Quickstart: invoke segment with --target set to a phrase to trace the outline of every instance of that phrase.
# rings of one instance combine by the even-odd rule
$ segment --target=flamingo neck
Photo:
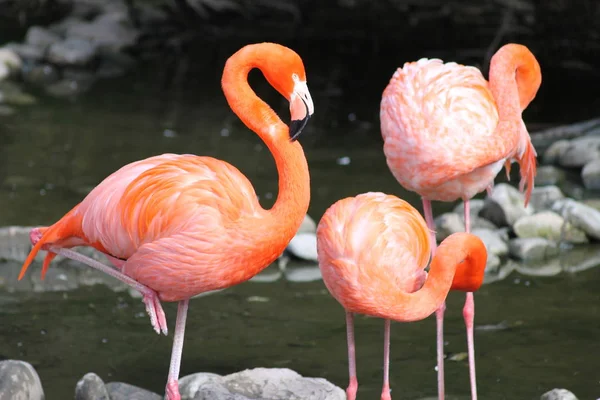
[[[235,114],[243,121],[246,126],[257,134],[269,149],[275,160],[279,178],[278,197],[272,208],[266,212],[267,220],[253,227],[257,237],[260,237],[277,251],[284,249],[295,234],[307,212],[310,198],[310,187],[308,165],[301,145],[296,141],[292,142],[289,137],[289,128],[267,104],[257,96],[248,83],[248,73],[256,67],[262,71],[271,68],[277,68],[277,64],[266,50],[255,49],[243,49],[227,60],[222,79],[222,87],[228,103]]]
[[[490,63],[489,81],[492,94],[497,103],[500,120],[506,120],[516,118],[520,118],[522,112],[534,98],[538,90],[541,83],[541,74],[539,64],[531,52],[525,46],[514,44],[509,44],[504,46],[495,53]]]

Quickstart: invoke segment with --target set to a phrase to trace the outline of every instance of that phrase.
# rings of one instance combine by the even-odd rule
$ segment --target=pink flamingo
[[[427,223],[431,231],[435,251],[435,228],[431,206],[431,200],[446,201],[463,200],[466,231],[470,232],[469,200],[476,194],[492,187],[494,179],[504,164],[509,175],[511,161],[519,162],[521,176],[520,190],[527,186],[525,206],[529,200],[536,172],[536,153],[522,118],[522,112],[534,98],[541,83],[540,67],[534,55],[523,45],[507,44],[498,50],[491,60],[488,84],[477,68],[451,63],[445,63],[437,59],[424,59],[406,64],[395,72],[383,94],[380,111],[381,127],[387,163],[392,173],[402,186],[421,195]],[[472,292],[467,292],[463,313],[466,324],[472,399],[477,399],[473,336],[474,302]],[[444,398],[443,345],[443,319],[445,303],[436,312],[437,328],[438,396]]]
[[[408,322],[421,320],[432,314],[444,301],[450,289],[456,285],[479,287],[482,283],[487,257],[486,247],[479,238],[467,233],[456,233],[445,239],[432,259],[429,274],[424,271],[431,256],[429,231],[425,221],[416,209],[406,202],[394,196],[381,193],[367,193],[339,200],[326,211],[318,225],[317,234],[318,259],[324,282],[331,294],[346,310],[349,369],[349,385],[346,391],[348,400],[355,400],[358,387],[356,372],[353,313],[360,313],[385,319],[384,330],[384,375],[381,400],[391,400],[389,378],[390,320]]]
[[[42,267],[42,278],[52,259],[59,253],[105,272],[139,290],[142,294],[153,327],[157,333],[167,334],[166,320],[160,301],[179,301],[173,346],[166,390],[167,400],[180,400],[178,381],[189,298],[200,293],[228,287],[248,280],[274,261],[283,251],[299,227],[307,211],[310,195],[308,166],[301,146],[296,140],[313,111],[313,103],[307,87],[305,71],[301,58],[291,49],[270,42],[245,46],[229,58],[223,71],[222,86],[229,105],[239,118],[265,142],[274,157],[279,176],[279,192],[277,200],[271,210],[264,210],[260,205],[252,185],[242,173],[230,164],[213,158],[190,155],[163,154],[126,165],[101,182],[86,198],[51,227],[33,229],[31,236],[34,246],[23,266],[19,279],[23,276],[38,251],[43,248],[48,251]],[[256,95],[247,82],[248,73],[254,68],[260,69],[270,84],[290,102],[291,122],[289,129],[271,108]],[[111,268],[68,249],[80,245],[91,246],[104,253],[117,269]]]

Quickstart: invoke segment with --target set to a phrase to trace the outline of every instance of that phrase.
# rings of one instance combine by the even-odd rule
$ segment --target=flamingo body
[[[167,154],[152,157],[126,165],[105,179],[78,204],[52,226],[33,229],[30,236],[34,246],[24,264],[19,277],[21,279],[38,251],[42,249],[48,250],[42,269],[42,278],[52,259],[59,253],[87,264],[121,280],[141,292],[153,327],[157,332],[167,334],[166,320],[159,300],[179,301],[179,305],[166,393],[169,400],[179,400],[178,379],[189,298],[204,292],[228,287],[250,279],[276,259],[283,251],[301,225],[309,205],[310,193],[308,166],[301,146],[296,140],[315,109],[306,84],[306,76],[301,58],[289,48],[273,43],[261,43],[245,46],[229,58],[223,71],[222,86],[230,107],[250,129],[257,133],[273,154],[279,175],[279,190],[277,199],[271,210],[264,210],[260,205],[252,185],[243,174],[227,162],[208,157]],[[290,102],[291,124],[287,127],[272,109],[253,92],[247,81],[248,73],[254,68],[259,68],[269,83]],[[81,245],[92,246],[105,254],[116,270],[67,249]]]
[[[346,316],[350,381],[347,390],[347,399],[355,400],[358,384],[356,376],[353,313],[365,314],[385,319],[384,338],[384,378],[381,400],[390,400],[389,373],[390,320],[406,322],[422,320],[430,315],[441,306],[454,282],[463,281],[462,275],[457,279],[457,274],[478,274],[482,277],[487,258],[486,246],[475,236],[465,233],[452,234],[443,242],[431,263],[429,275],[424,270],[430,257],[430,235],[426,223],[416,209],[397,197],[380,193],[367,193],[337,201],[325,212],[317,228],[317,247],[319,264],[325,284],[332,295],[346,310]]]

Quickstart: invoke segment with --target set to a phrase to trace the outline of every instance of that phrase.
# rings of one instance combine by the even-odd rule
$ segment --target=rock
[[[524,195],[517,190],[516,188],[504,183],[500,183],[495,186],[490,196],[487,197],[483,207],[479,213],[479,216],[491,222],[500,227],[505,226],[512,226],[517,220],[523,216],[533,214],[533,209],[531,205],[524,207]]]
[[[87,91],[92,86],[92,82],[86,81],[78,81],[74,79],[63,79],[55,83],[49,85],[45,87],[45,91],[50,95],[58,98],[62,98],[76,96]]]
[[[22,61],[18,54],[14,50],[7,48],[0,48],[0,81],[8,78],[14,75],[19,72],[22,65]]]
[[[35,104],[36,102],[36,98],[24,92],[19,85],[18,85],[13,82],[5,81],[0,83],[0,103],[5,103],[5,104],[21,106]]]
[[[501,264],[501,260],[500,259],[497,255],[492,253],[488,253],[485,271],[486,274],[495,273],[497,272]]]
[[[440,242],[450,235],[457,232],[465,232],[464,213],[455,214],[457,213],[443,213],[434,220],[436,227],[436,241]],[[482,218],[480,218],[471,214],[471,230],[476,229],[489,229],[494,230],[498,228],[492,223]]]
[[[94,373],[87,373],[83,378],[78,381],[76,386],[75,393],[75,400],[111,400],[109,396],[108,392],[102,380],[99,376]]]
[[[559,250],[555,243],[547,239],[534,237],[536,238],[516,238],[509,241],[509,253],[513,256],[524,261],[534,261],[547,259],[556,256],[559,252]]]
[[[199,373],[186,376],[179,380],[181,397],[196,400],[245,400],[258,399],[281,400],[345,400],[346,396],[343,390],[322,378],[306,378],[289,369],[281,368],[254,368],[224,376],[208,373]]]
[[[600,158],[589,162],[584,166],[581,172],[582,179],[585,187],[591,190],[596,190],[600,189]]]
[[[558,161],[561,166],[568,167],[581,167],[589,162],[600,158],[600,137],[596,136],[584,136],[579,138],[574,139],[569,142],[569,146],[559,156]]]
[[[553,143],[548,147],[544,153],[543,158],[544,163],[549,164],[558,164],[559,160],[562,155],[570,146],[570,141],[565,139],[557,141]]]
[[[547,277],[551,276],[555,276],[563,272],[563,269],[560,262],[559,258],[551,258],[553,259],[542,260],[528,261],[524,263],[515,263],[515,270],[519,273],[526,276],[534,276],[538,277],[542,276]]]
[[[32,282],[34,292],[42,292],[65,291],[76,289],[78,287],[77,280],[76,271],[70,268],[66,269],[56,265],[52,265],[54,266],[48,270],[43,281],[40,274],[31,274],[30,278]]]
[[[552,390],[545,393],[541,396],[540,400],[578,400],[576,396],[571,392],[565,389],[556,389],[556,388]]]
[[[91,22],[82,21],[78,23],[74,23],[66,29],[66,36],[69,37],[84,39],[92,43],[102,51],[110,51],[117,52],[123,49],[134,45],[138,40],[139,32],[130,25],[127,11],[120,11],[100,15]]]
[[[508,246],[505,241],[508,238],[503,238],[500,233],[496,230],[489,229],[483,228],[472,229],[471,233],[479,237],[484,243],[489,254],[493,254],[497,256],[503,256],[508,254]]]
[[[472,199],[469,203],[470,211],[470,215],[472,220],[478,216],[479,212],[483,207],[485,203],[483,199]],[[460,201],[455,207],[453,211],[457,214],[464,216],[464,202]]]
[[[34,368],[27,362],[16,360],[5,360],[0,362],[0,400],[44,400],[45,397],[40,379]]]
[[[315,221],[307,214],[306,214],[303,220],[299,229],[298,228],[298,233],[315,233],[317,229],[317,227]]]
[[[65,36],[69,28],[75,25],[86,23],[86,20],[74,15],[71,16],[66,18],[57,23],[53,24],[48,27],[49,30],[54,33],[61,36]],[[81,1],[77,1],[77,3],[81,3]]]
[[[91,63],[97,55],[97,50],[96,45],[89,40],[76,37],[69,37],[66,40],[52,44],[49,48],[47,57],[50,62],[58,65],[85,66]]]
[[[575,227],[584,231],[587,235],[596,239],[600,239],[600,211],[571,199],[560,199],[555,202],[552,207],[552,210],[558,213]]]
[[[14,51],[23,61],[27,61],[36,62],[41,61],[45,56],[45,50],[41,48],[30,45],[17,43],[8,43],[3,47]]]
[[[24,81],[30,84],[38,86],[45,86],[54,83],[58,81],[60,77],[58,71],[54,66],[47,64],[40,64],[30,67],[32,68],[23,69],[22,73]]]
[[[31,46],[37,47],[45,51],[49,46],[61,40],[61,37],[48,29],[42,27],[36,26],[31,26],[27,31],[25,39],[25,43]]]
[[[288,245],[286,249],[290,253],[296,257],[305,260],[317,262],[317,239],[315,233],[299,233],[294,236]]]
[[[534,187],[531,194],[530,202],[533,208],[538,211],[550,209],[553,203],[557,200],[565,197],[561,190],[556,186],[551,185],[551,186]]]
[[[587,243],[588,239],[584,231],[575,228],[562,217],[558,214],[552,211],[543,211],[530,216],[525,216],[521,218],[514,224],[513,229],[518,237],[523,238],[533,238],[538,237],[548,239],[554,241],[558,241],[563,240],[572,243]]]
[[[163,400],[163,396],[157,394],[142,388],[132,385],[120,382],[110,382],[105,385],[105,387],[110,397],[110,400]]]
[[[322,275],[319,266],[312,265],[314,266],[290,267],[286,268],[283,274],[286,280],[290,282],[310,282],[322,280]]]
[[[552,165],[546,165],[538,167],[537,172],[535,179],[535,185],[540,187],[548,185],[556,185],[564,181],[566,175],[564,171]]]

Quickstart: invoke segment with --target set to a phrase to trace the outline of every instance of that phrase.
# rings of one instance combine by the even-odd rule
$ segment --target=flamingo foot
[[[358,387],[358,383],[356,377],[352,377],[350,380],[349,385],[346,390],[347,400],[356,400],[356,395]]]
[[[181,397],[179,391],[178,381],[176,380],[170,380],[167,382],[166,389],[166,395],[165,400],[181,400]]]
[[[384,386],[382,389],[381,400],[392,400],[389,386]]]
[[[156,333],[158,334],[162,333],[166,336],[168,333],[168,329],[165,314],[159,299],[158,294],[150,289],[145,290],[147,291],[142,292],[143,297],[143,301],[146,306],[146,310],[150,318],[151,324]]]

